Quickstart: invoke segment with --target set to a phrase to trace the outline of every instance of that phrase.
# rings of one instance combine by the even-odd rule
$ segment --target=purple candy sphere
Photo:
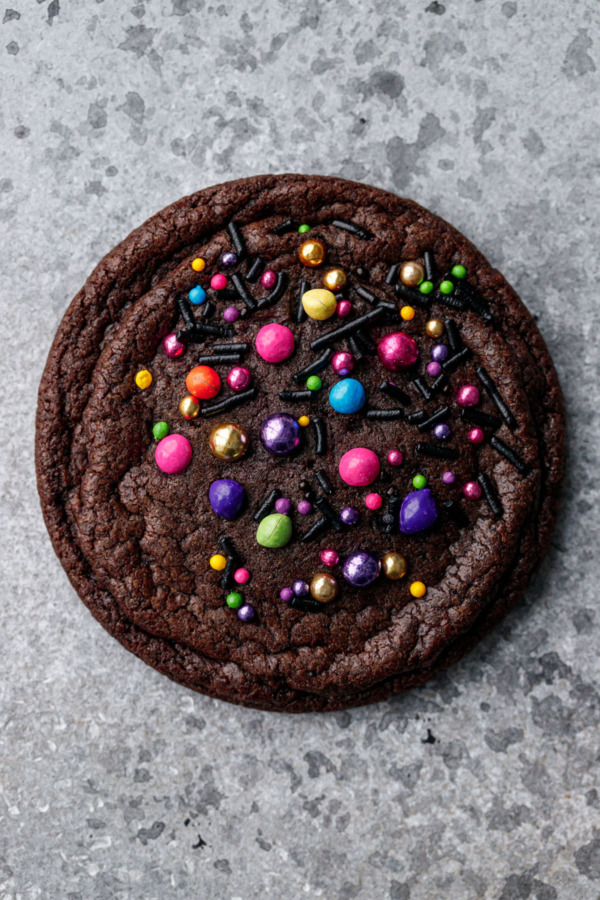
[[[238,261],[237,255],[233,252],[229,251],[225,252],[221,255],[221,263],[225,266],[231,267],[236,265]]]
[[[373,583],[378,576],[379,572],[380,564],[376,555],[369,551],[365,550],[357,550],[347,557],[343,563],[342,572],[344,579],[350,584],[356,587],[364,587]]]
[[[255,617],[255,610],[253,606],[249,604],[244,604],[238,609],[237,614],[239,619],[244,622],[248,622],[252,621]]]
[[[297,421],[290,415],[283,413],[276,413],[267,417],[261,424],[260,435],[261,442],[267,451],[277,456],[283,456],[291,454],[300,444],[300,427]]]
[[[358,509],[351,507],[344,507],[340,513],[340,517],[343,523],[349,526],[355,525],[359,520],[360,515]]]
[[[250,371],[245,366],[234,366],[229,372],[227,376],[227,384],[232,390],[237,392],[242,391],[249,387],[252,379]]]
[[[433,495],[427,487],[408,494],[402,504],[399,516],[399,528],[402,533],[408,535],[419,533],[434,525],[438,517],[437,507]]]
[[[455,474],[452,471],[448,470],[443,473],[442,477],[442,481],[447,485],[453,484],[455,482],[456,478]]]
[[[292,587],[293,594],[297,597],[302,597],[306,596],[309,592],[309,586],[307,582],[299,579],[294,581]]]
[[[304,515],[310,514],[312,511],[312,505],[309,501],[303,500],[299,502],[297,507],[299,514]]]
[[[450,428],[447,424],[443,423],[439,423],[434,427],[433,432],[434,437],[438,440],[445,440],[449,437],[451,432]]]
[[[223,312],[223,316],[224,320],[230,323],[236,322],[240,315],[240,311],[235,307],[227,307]]]
[[[230,479],[220,479],[215,481],[210,485],[209,492],[209,502],[214,512],[219,516],[226,519],[233,519],[239,512],[244,502],[245,496],[245,491],[241,484],[234,480]]]
[[[285,588],[281,589],[280,594],[280,598],[283,602],[288,603],[293,599],[294,595],[292,588]]]
[[[286,498],[279,498],[275,504],[275,508],[276,512],[284,515],[288,515],[291,509],[291,501]]]
[[[437,377],[442,371],[442,367],[440,363],[436,361],[431,361],[427,366],[427,373],[433,377]]]
[[[443,344],[438,344],[433,347],[431,351],[431,357],[434,362],[442,363],[446,361],[449,355],[449,350],[447,345]]]

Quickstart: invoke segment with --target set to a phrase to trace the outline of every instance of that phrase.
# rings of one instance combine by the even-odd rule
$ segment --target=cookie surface
[[[549,544],[564,467],[564,416],[556,373],[533,319],[502,276],[451,226],[414,203],[374,188],[334,178],[287,175],[248,178],[201,191],[161,211],[107,255],[72,302],[57,333],[40,387],[36,447],[38,484],[44,515],[55,550],[80,597],[109,632],[146,662],[188,687],[231,702],[284,711],[331,710],[373,701],[420,683],[470,649],[518,601]]]

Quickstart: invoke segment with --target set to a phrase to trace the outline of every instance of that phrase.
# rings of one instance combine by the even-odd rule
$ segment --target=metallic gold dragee
[[[310,585],[310,590],[312,597],[320,602],[326,603],[331,601],[338,595],[338,587],[337,580],[332,576],[324,573],[315,575],[312,579]]]
[[[343,269],[335,267],[326,271],[323,277],[323,286],[331,291],[340,290],[344,287],[347,281],[347,276]]]
[[[181,400],[179,404],[179,411],[184,418],[189,419],[195,418],[199,415],[200,406],[197,400],[193,396],[189,395]]]
[[[392,580],[399,580],[407,573],[407,564],[406,560],[401,554],[394,552],[387,552],[382,559],[382,569],[385,576]]]
[[[249,442],[247,432],[239,425],[232,423],[225,423],[217,426],[211,431],[209,438],[209,446],[212,453],[217,459],[228,461],[233,461],[239,459],[244,456],[248,448]]]
[[[425,273],[422,265],[414,260],[403,264],[400,270],[400,281],[407,286],[416,287],[423,281]]]
[[[426,333],[429,337],[434,338],[438,338],[442,336],[444,332],[444,325],[442,321],[438,319],[431,319],[426,324]]]
[[[323,243],[317,240],[307,240],[300,245],[298,252],[299,258],[303,265],[313,268],[319,266],[324,262],[326,254],[326,249]]]

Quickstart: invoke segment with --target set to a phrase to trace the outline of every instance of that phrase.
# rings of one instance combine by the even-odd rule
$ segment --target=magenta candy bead
[[[246,367],[240,366],[234,366],[229,372],[226,379],[228,385],[232,390],[237,392],[245,390],[251,384],[252,378],[250,371]]]
[[[280,592],[280,597],[283,602],[288,603],[294,598],[294,594],[291,588],[283,588]]]
[[[244,584],[248,582],[250,578],[250,572],[245,568],[238,568],[234,573],[234,579],[237,584]]]
[[[439,362],[433,361],[427,365],[427,372],[431,377],[437,377],[442,372],[442,368]]]
[[[474,481],[469,481],[464,484],[462,489],[465,497],[470,500],[479,500],[482,494],[482,489],[478,482]]]
[[[457,392],[456,399],[458,405],[462,407],[469,407],[477,405],[480,400],[480,393],[478,387],[472,384],[461,385]]]
[[[211,278],[210,285],[213,290],[222,290],[226,288],[227,284],[227,277],[221,274],[216,274]]]
[[[390,450],[387,455],[387,462],[392,466],[397,467],[401,465],[403,461],[403,453],[399,450]]]
[[[353,354],[347,351],[341,351],[334,354],[331,360],[331,364],[333,371],[337,374],[345,376],[353,370],[355,365],[355,358]]]
[[[470,442],[475,444],[479,444],[483,442],[485,436],[483,431],[480,427],[475,427],[470,430],[468,434],[468,438]]]
[[[271,270],[266,270],[262,275],[260,279],[261,283],[264,288],[268,290],[274,287],[276,280],[276,273]]]
[[[382,498],[380,494],[374,493],[368,493],[365,499],[365,503],[368,509],[372,510],[376,510],[380,508],[382,504]]]
[[[284,515],[288,515],[290,511],[292,506],[291,501],[287,498],[279,498],[275,504],[275,508],[276,512]]]
[[[312,511],[312,505],[309,501],[303,500],[298,503],[297,509],[299,514],[304,515],[309,515]]]
[[[413,365],[417,360],[419,353],[418,346],[413,338],[403,332],[393,332],[383,337],[379,342],[377,348],[378,356],[381,363],[386,369],[393,371],[398,371],[406,369]]]
[[[283,326],[276,323],[271,323],[262,327],[256,335],[255,343],[258,354],[266,361],[270,363],[279,363],[290,357],[294,350],[294,339],[293,334],[287,326]]]
[[[175,333],[170,333],[163,338],[162,345],[163,350],[168,357],[172,358],[176,358],[182,355],[185,349],[185,345],[178,340]]]
[[[339,464],[339,472],[340,476],[345,483],[354,486],[365,486],[371,484],[378,476],[380,472],[380,465],[378,457],[372,450],[365,448],[353,448],[345,453],[342,457]]]
[[[337,304],[336,310],[338,318],[346,318],[351,313],[352,309],[352,305],[351,301],[347,300],[340,300]]]
[[[452,471],[448,470],[443,473],[442,477],[442,481],[447,485],[451,485],[455,482],[456,478],[455,474]]]
[[[224,320],[230,323],[236,322],[240,315],[240,311],[235,307],[227,307],[223,312],[223,316]]]
[[[323,564],[329,567],[332,567],[338,564],[340,558],[338,552],[333,549],[323,549],[320,554],[320,559]]]
[[[155,449],[155,459],[156,463],[161,470],[167,474],[176,474],[185,470],[188,466],[192,458],[192,447],[189,441],[185,436],[178,433],[173,433],[160,440]]]

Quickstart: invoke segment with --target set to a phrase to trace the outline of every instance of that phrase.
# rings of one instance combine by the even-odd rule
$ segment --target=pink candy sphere
[[[244,390],[250,386],[252,378],[250,371],[245,366],[234,366],[229,372],[226,379],[229,387],[236,392]]]
[[[369,493],[365,499],[365,503],[368,509],[372,510],[376,510],[380,508],[382,504],[382,498],[380,494],[376,493]]]
[[[475,427],[470,429],[468,434],[468,438],[470,442],[475,444],[479,444],[483,442],[485,436],[483,430],[479,427]]]
[[[172,358],[176,358],[182,355],[185,349],[185,345],[178,340],[175,333],[170,333],[163,338],[162,345],[163,350],[168,357]]]
[[[262,275],[260,280],[263,287],[268,290],[274,287],[276,280],[276,273],[271,270],[266,270]]]
[[[339,464],[339,474],[343,481],[352,486],[365,486],[371,484],[378,476],[380,472],[380,465],[378,457],[372,450],[358,447],[347,451],[342,457]]]
[[[259,355],[266,361],[270,363],[279,363],[290,357],[294,350],[294,337],[290,329],[286,326],[280,325],[276,323],[271,323],[262,327],[257,334],[255,341],[256,349]]]
[[[457,404],[462,407],[469,407],[477,405],[480,400],[480,393],[478,387],[472,384],[461,385],[457,392],[456,399]]]
[[[401,451],[394,449],[389,451],[387,455],[387,462],[392,466],[397,467],[401,465],[403,461],[403,455]]]
[[[320,559],[323,564],[329,567],[332,567],[338,564],[340,559],[339,555],[337,551],[333,549],[323,549],[320,554]]]
[[[185,470],[188,466],[192,458],[192,447],[189,441],[184,435],[177,433],[173,433],[160,440],[155,449],[155,460],[159,468],[167,474],[176,474]]]
[[[347,300],[340,300],[337,304],[336,311],[339,318],[345,318],[351,313],[352,309],[352,305],[351,301]]]
[[[355,363],[355,358],[353,354],[347,351],[341,351],[334,354],[331,360],[331,365],[335,373],[344,376],[348,375],[354,369]]]
[[[245,568],[238,568],[234,573],[234,579],[237,584],[244,584],[248,582],[250,578],[250,572]]]
[[[473,500],[479,500],[482,494],[482,489],[478,482],[474,481],[469,481],[464,484],[462,488],[464,496],[468,499]]]
[[[403,332],[394,332],[384,336],[379,342],[377,348],[378,357],[382,365],[387,369],[393,371],[398,371],[409,368],[416,362],[419,354],[418,346],[413,338]]]
[[[227,284],[227,278],[222,274],[216,274],[211,278],[210,285],[213,290],[222,290],[226,288]]]

